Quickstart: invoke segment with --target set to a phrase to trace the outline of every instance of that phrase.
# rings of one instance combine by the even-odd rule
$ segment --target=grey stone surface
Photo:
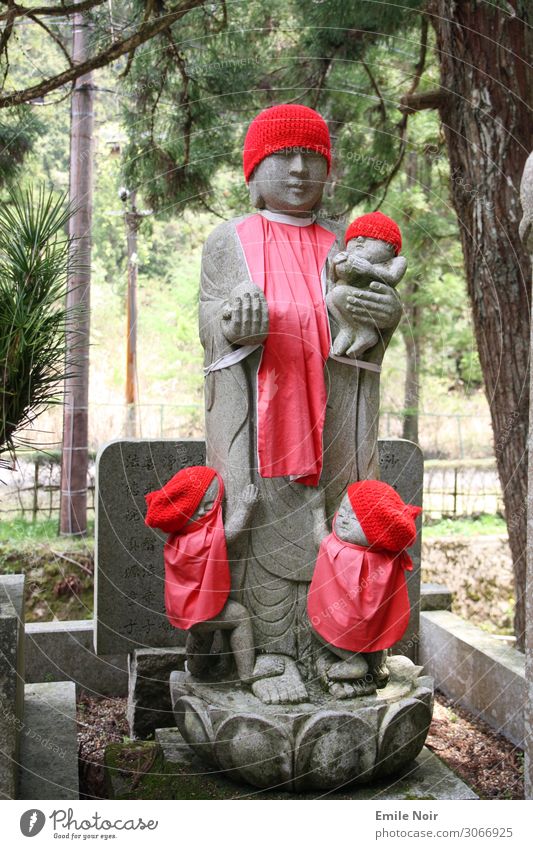
[[[396,776],[377,780],[363,787],[355,786],[335,790],[320,794],[320,798],[360,800],[406,800],[410,801],[425,800],[472,800],[478,798],[474,791],[459,778],[434,754],[424,747],[416,759],[401,770]],[[213,773],[212,769],[208,769],[185,742],[178,729],[161,728],[156,730],[155,739],[161,746],[167,763],[183,770],[184,780],[188,774],[197,779],[204,774],[209,777],[210,783],[215,783],[218,794],[211,789],[206,798],[245,798],[249,796],[263,799],[296,798],[302,800],[317,798],[317,794],[303,793],[292,796],[288,793],[252,790],[244,785],[232,782],[225,775]]]
[[[99,452],[96,463],[96,482],[97,492],[95,540],[95,649],[97,654],[127,654],[138,648],[184,645],[185,634],[170,625],[164,612],[164,575],[163,546],[167,535],[145,526],[144,519],[146,511],[145,494],[160,487],[181,468],[190,465],[199,465],[205,463],[205,447],[203,441],[147,440],[130,439],[108,443]]]
[[[453,595],[450,589],[442,584],[430,583],[421,583],[420,611],[445,610],[451,610]]]
[[[28,684],[25,689],[24,719],[21,737],[19,787],[18,798],[31,800],[46,799],[79,799],[79,793],[75,686],[72,681],[50,683]]]
[[[17,781],[17,769],[20,747],[20,730],[22,718],[24,687],[24,575],[0,576],[0,798],[15,798]]]
[[[82,689],[97,695],[121,697],[128,694],[128,663],[126,655],[109,655],[97,656],[94,651],[94,620],[59,621],[28,623],[26,627],[25,646],[25,679],[27,683],[34,683],[70,680],[74,681],[78,690]]]
[[[378,440],[380,479],[392,486],[400,495],[405,503],[422,505],[423,489],[423,456],[420,447],[407,440]],[[413,570],[406,573],[411,612],[409,626],[403,637],[392,649],[393,653],[403,654],[418,663],[419,620],[420,608],[422,521],[422,515],[416,521],[418,532],[414,545],[408,550],[413,560]]]
[[[129,685],[127,713],[131,738],[146,738],[159,727],[175,726],[170,696],[169,681],[172,670],[183,670],[185,663],[185,648],[179,647],[174,649],[137,649],[130,655],[129,672]]]
[[[471,625],[449,611],[434,611],[421,613],[420,654],[419,659],[428,675],[435,679],[435,686],[449,697],[481,717],[496,730],[517,745],[523,747],[524,741],[525,665],[524,655],[512,647],[504,644],[489,634]]]
[[[263,789],[281,786],[290,791],[327,790],[355,781],[362,783],[396,772],[418,755],[424,744],[432,716],[433,696],[432,679],[420,675],[422,668],[414,665],[408,658],[397,656],[389,659],[390,681],[386,687],[369,696],[335,699],[325,692],[318,682],[308,682],[309,701],[292,704],[264,704],[246,689],[241,689],[234,683],[199,683],[187,672],[173,672],[170,678],[170,688],[176,724],[185,740],[202,760],[232,777]]]
[[[528,485],[527,508],[527,548],[525,602],[525,623],[526,685],[524,709],[525,763],[525,797],[533,800],[533,437],[533,370],[530,369],[529,433],[528,442]],[[520,223],[519,232],[524,245],[529,252],[533,265],[533,151],[527,159],[522,178],[520,192],[523,216]],[[530,355],[533,351],[533,320],[531,326]]]

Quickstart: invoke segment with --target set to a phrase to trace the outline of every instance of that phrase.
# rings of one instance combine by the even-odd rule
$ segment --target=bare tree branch
[[[418,93],[409,93],[401,96],[399,109],[406,115],[419,111],[427,109],[438,109],[444,102],[446,98],[446,91],[442,88]]]
[[[46,31],[49,36],[56,44],[62,52],[66,59],[70,67],[73,67],[73,63],[70,55],[58,36],[42,21],[37,17],[33,14],[27,16],[32,20],[39,26]]]
[[[136,49],[136,47],[134,47],[129,51],[126,67],[124,71],[119,75],[122,77],[126,77],[130,70],[132,64]],[[149,19],[153,10],[154,4],[154,0],[147,0],[146,6],[142,21],[143,26]]]
[[[362,59],[361,61],[364,69],[377,96],[379,101],[379,109],[382,116],[383,120],[387,120],[387,113],[385,103],[379,87],[374,77],[370,68],[366,62]]]
[[[141,25],[137,32],[125,39],[115,42],[107,48],[86,61],[76,65],[51,78],[45,80],[35,85],[21,90],[9,92],[0,98],[0,108],[12,107],[37,98],[41,97],[91,71],[109,64],[164,31],[194,8],[201,6],[206,0],[184,0],[179,6],[165,15],[149,21]],[[74,8],[79,11],[78,4]]]
[[[47,6],[27,8],[15,3],[12,4],[15,18],[22,17],[28,17],[35,15],[49,17],[57,16],[64,17],[72,15],[78,12],[82,13],[89,10],[94,7],[103,4],[106,0],[83,0],[79,4],[69,5],[62,5],[54,7],[47,7]],[[8,18],[10,14],[10,10],[0,14],[0,21]]]
[[[14,21],[16,16],[14,3],[8,1],[8,10],[3,16],[7,22],[0,39],[0,56],[5,50],[6,54],[6,62],[8,65],[7,45],[12,33]]]

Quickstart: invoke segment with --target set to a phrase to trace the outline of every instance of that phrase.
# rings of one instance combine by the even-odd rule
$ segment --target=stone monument
[[[206,461],[224,481],[224,510],[231,516],[250,484],[258,490],[251,527],[228,546],[233,599],[244,607],[251,619],[257,659],[256,674],[249,686],[242,685],[227,664],[207,664],[207,674],[194,676],[191,670],[206,669],[205,656],[198,663],[193,640],[188,649],[188,669],[171,674],[170,687],[175,720],[185,740],[207,763],[259,787],[279,786],[288,790],[329,789],[353,781],[364,782],[393,772],[418,755],[424,743],[432,714],[432,683],[408,657],[396,655],[387,659],[388,673],[378,681],[370,662],[362,665],[357,687],[349,674],[339,682],[339,658],[318,642],[310,626],[306,601],[320,543],[350,483],[379,478],[378,435],[380,371],[384,353],[401,316],[401,304],[393,288],[378,278],[362,288],[357,264],[343,268],[343,285],[332,285],[332,263],[344,246],[341,225],[323,218],[319,211],[330,162],[330,136],[323,118],[305,106],[278,106],[264,111],[252,123],[245,142],[244,169],[256,213],[221,224],[208,238],[203,254],[200,299],[200,336],[205,352]],[[344,328],[371,325],[377,341],[357,358],[354,349],[341,356],[333,353],[341,316]],[[210,641],[196,644],[203,653],[210,653]]]

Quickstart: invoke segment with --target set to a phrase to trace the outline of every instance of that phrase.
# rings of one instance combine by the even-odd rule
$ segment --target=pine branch
[[[105,66],[135,49],[147,41],[166,30],[190,11],[202,5],[205,0],[186,0],[175,9],[162,16],[141,24],[137,32],[127,38],[115,42],[107,48],[89,59],[70,68],[55,76],[30,87],[9,93],[0,98],[0,109],[15,106],[42,97],[52,91],[94,70]],[[79,12],[77,4],[75,8]]]
[[[55,17],[53,16],[66,17],[78,13],[82,13],[103,4],[106,0],[83,0],[83,2],[68,6],[62,5],[54,7],[43,6],[41,7],[24,7],[15,3],[11,4],[7,3],[10,7],[8,11],[0,14],[0,21],[7,19],[10,16],[12,7],[15,18],[36,15],[41,15],[47,17]]]

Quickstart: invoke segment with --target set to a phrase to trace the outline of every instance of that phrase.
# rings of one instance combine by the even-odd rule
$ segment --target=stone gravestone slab
[[[16,792],[19,757],[20,733],[22,722],[24,683],[24,575],[0,576],[0,798],[15,798]]]
[[[139,648],[162,648],[184,645],[185,633],[172,627],[167,620],[164,607],[164,577],[163,546],[167,535],[144,525],[145,494],[160,487],[182,467],[205,464],[205,443],[201,440],[178,441],[170,440],[132,440],[116,440],[104,446],[98,454],[96,484],[97,488],[95,568],[95,650],[97,654],[130,653]],[[395,488],[406,502],[420,505],[422,501],[423,471],[422,453],[417,445],[404,440],[379,440],[381,478]],[[409,627],[402,641],[392,650],[416,660],[420,601],[420,560],[421,534],[410,551],[414,564],[413,572],[407,574],[412,613]]]
[[[164,574],[163,551],[166,534],[148,527],[143,523],[146,510],[144,495],[160,487],[183,467],[205,464],[205,442],[198,440],[183,441],[167,440],[129,440],[112,441],[101,449],[96,461],[96,489],[97,493],[95,539],[95,650],[98,655],[129,653],[137,648],[170,647],[184,644],[185,634],[171,626],[166,617],[164,606]]]
[[[398,439],[394,440],[379,440],[380,475],[382,480],[394,488],[406,503],[422,506],[423,486],[423,456],[420,447],[414,443],[406,440]],[[421,531],[422,515],[416,521],[418,533],[415,543],[409,550],[413,563],[413,572],[406,572],[407,583],[411,609],[411,615],[408,628],[402,639],[392,649],[392,653],[405,655],[416,663],[418,658],[419,623],[421,588],[421,549],[422,535]]]

